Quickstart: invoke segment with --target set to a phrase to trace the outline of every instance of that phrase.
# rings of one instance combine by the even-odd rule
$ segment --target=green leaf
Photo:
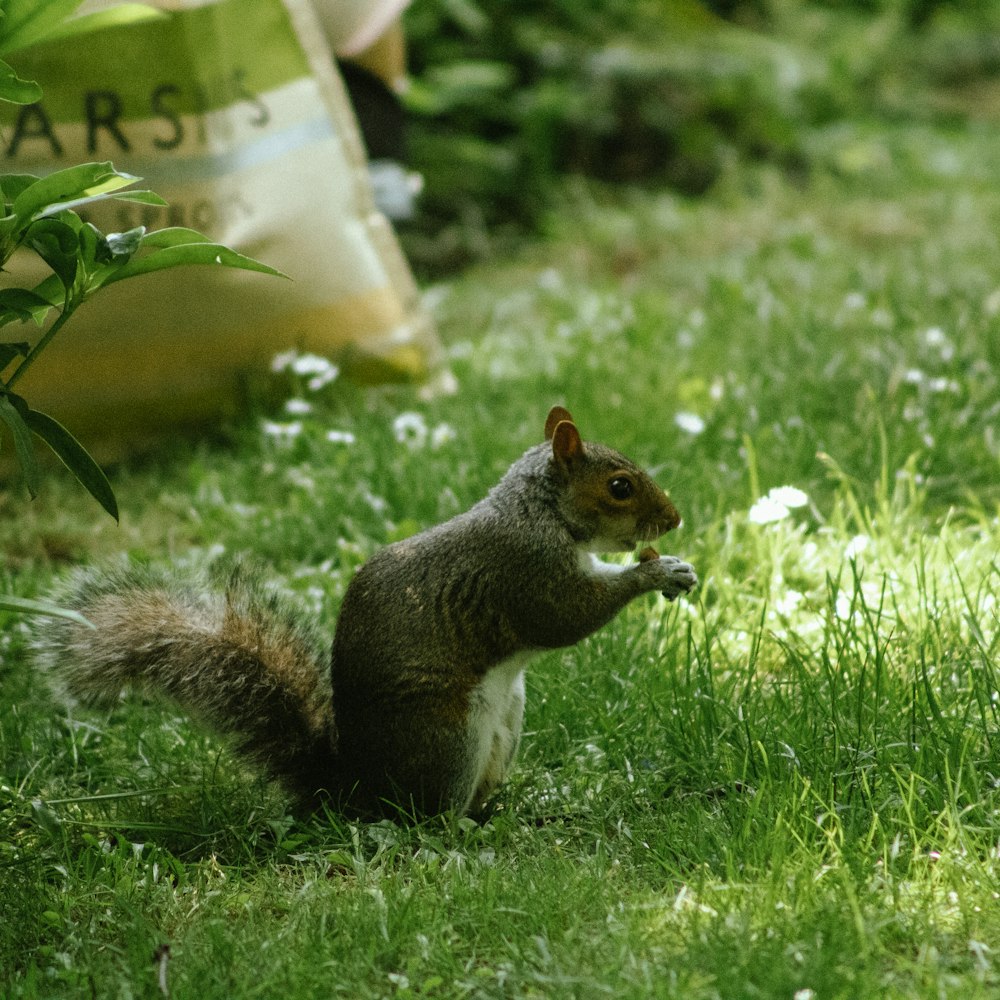
[[[34,291],[21,288],[7,288],[0,290],[0,326],[15,319],[23,321],[31,319],[38,319],[40,311],[43,316],[53,305]]]
[[[25,424],[47,444],[97,502],[118,522],[119,516],[117,502],[110,484],[104,473],[92,457],[69,431],[49,415],[30,409],[25,416]]]
[[[79,263],[79,254],[80,242],[79,237],[71,225],[64,221],[52,218],[45,218],[32,223],[27,229],[24,240],[25,244],[37,253],[58,276],[68,294],[74,283]]]
[[[0,185],[6,212],[6,206],[10,205],[25,189],[40,180],[38,176],[30,174],[10,174],[0,174]]]
[[[64,288],[61,281],[57,275],[49,275],[34,288],[33,292],[41,299],[48,302],[50,307],[61,306],[65,298]],[[46,315],[40,311],[35,321],[41,324]]]
[[[113,198],[114,200],[160,207],[166,207],[168,202],[151,190],[127,190],[129,191],[117,192],[101,196],[105,198]]]
[[[280,271],[219,244],[211,243],[185,243],[165,247],[143,257],[135,258],[113,272],[103,284],[108,284],[156,271],[187,265],[211,265],[249,270],[282,277],[288,277]],[[143,246],[149,245],[145,237]]]
[[[168,227],[147,233],[143,240],[143,247],[161,248],[179,245],[209,243],[209,239],[198,231],[184,227]]]
[[[106,28],[155,20],[165,19],[168,15],[164,12],[143,4],[135,3],[124,3],[106,10],[101,10],[69,19],[45,34],[44,41],[49,42],[54,40],[78,36],[90,32]]]
[[[96,264],[109,257],[104,244],[104,236],[96,227],[89,223],[84,223],[78,231],[79,251],[79,257],[84,266],[84,272],[88,271]]]
[[[38,213],[36,217],[41,218],[66,210],[75,210],[81,207],[107,200],[125,201],[160,207],[165,207],[168,203],[152,192],[147,191],[131,192],[110,191],[110,192],[89,195],[73,200],[52,205]]]
[[[17,74],[6,62],[0,61],[0,101],[22,105],[34,103],[40,100],[42,96],[42,90],[36,82],[23,80]]]
[[[27,342],[0,342],[0,373],[16,358],[20,356],[27,356],[30,346]]]
[[[44,41],[74,37],[99,29],[160,18],[167,15],[144,4],[128,3],[76,17],[72,16],[81,5],[81,0],[5,0],[3,7],[5,22],[0,37],[0,54],[21,50]]]
[[[81,4],[81,0],[6,0],[3,6],[5,18],[0,45],[0,53],[7,53],[25,48],[42,40],[75,12]]]
[[[141,178],[117,171],[110,162],[84,164],[56,171],[36,181],[22,190],[14,200],[12,208],[13,214],[24,223],[47,214],[84,204],[133,184]]]
[[[15,450],[25,478],[25,482],[30,496],[34,499],[38,491],[38,468],[31,433],[21,414],[28,409],[22,398],[3,392],[0,396],[0,420],[7,425],[13,434]]]
[[[16,321],[25,321],[32,318],[40,327],[44,322],[49,312],[53,307],[61,306],[65,299],[65,290],[61,280],[57,275],[51,274],[32,290],[18,289],[7,289],[0,292],[0,327]],[[24,315],[25,310],[29,315]]]
[[[4,610],[36,616],[46,616],[64,618],[90,628],[96,628],[90,621],[76,611],[61,607],[48,601],[42,600],[21,598],[11,595],[0,595],[0,610]]]

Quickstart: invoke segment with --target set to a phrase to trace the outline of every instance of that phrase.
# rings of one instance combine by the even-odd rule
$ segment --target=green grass
[[[567,188],[545,241],[430,290],[460,391],[424,402],[413,390],[360,391],[338,382],[302,421],[292,439],[249,425],[229,448],[178,444],[169,455],[114,471],[124,524],[117,529],[64,477],[54,474],[31,506],[13,486],[2,498],[0,590],[38,594],[65,565],[124,552],[157,561],[201,563],[220,551],[252,554],[331,627],[349,575],[374,548],[451,515],[480,497],[519,452],[538,439],[548,406],[565,402],[587,436],[616,445],[656,471],[686,519],[662,547],[694,562],[703,584],[686,602],[638,601],[600,634],[531,668],[522,759],[490,822],[436,820],[411,828],[290,817],[285,802],[198,728],[163,707],[127,702],[109,714],[64,713],[30,665],[24,621],[7,617],[0,636],[0,991],[8,997],[159,997],[157,947],[172,998],[312,996],[785,998],[994,997],[1000,987],[1000,663],[1000,369],[997,154],[991,133],[896,127],[874,135],[859,128],[823,137],[832,166],[797,185],[767,171],[735,175],[699,203],[662,193]],[[781,485],[801,489],[808,501],[770,524],[749,516],[759,498]],[[392,424],[401,413],[419,413],[427,440],[400,444]],[[835,166],[855,146],[883,167],[845,171]],[[681,428],[678,413],[700,417],[701,432]],[[353,445],[326,440],[330,429],[353,433]]]

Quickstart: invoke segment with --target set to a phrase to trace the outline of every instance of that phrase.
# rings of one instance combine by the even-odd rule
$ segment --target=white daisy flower
[[[787,506],[775,500],[769,495],[757,499],[748,512],[748,519],[751,523],[763,525],[779,521],[790,516],[790,511]]]
[[[327,432],[325,436],[327,441],[337,444],[351,445],[355,443],[356,439],[355,435],[351,432],[333,429]]]
[[[427,442],[429,432],[425,421],[422,415],[411,410],[398,415],[393,422],[393,430],[396,440],[410,448],[416,450],[424,447]]]
[[[682,430],[692,435],[699,435],[705,430],[706,426],[704,419],[695,413],[682,411],[676,414],[674,420],[676,425]]]
[[[795,487],[789,486],[780,486],[770,490],[768,495],[772,500],[789,508],[796,508],[804,506],[809,502],[808,495],[803,491]]]

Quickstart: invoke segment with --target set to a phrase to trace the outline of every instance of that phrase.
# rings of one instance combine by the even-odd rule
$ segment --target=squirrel
[[[583,441],[570,413],[558,405],[548,413],[543,443],[526,450],[485,498],[451,520],[380,549],[354,574],[343,599],[330,652],[317,625],[238,566],[217,591],[139,566],[82,570],[58,599],[88,619],[93,629],[69,619],[54,619],[35,640],[37,655],[73,699],[113,705],[126,687],[166,697],[232,740],[234,748],[306,805],[323,802],[355,815],[478,813],[508,775],[519,744],[525,698],[524,673],[527,662],[541,651],[573,645],[608,622],[634,597],[658,590],[671,600],[698,583],[693,568],[678,558],[644,549],[638,562],[622,565],[601,561],[595,553],[630,550],[680,525],[680,515],[664,491],[627,457],[601,444]]]

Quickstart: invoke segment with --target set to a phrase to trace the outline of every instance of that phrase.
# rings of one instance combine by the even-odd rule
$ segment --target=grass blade
[[[44,600],[22,598],[11,595],[0,595],[0,610],[4,610],[27,615],[63,618],[93,629],[94,625],[82,615],[70,609],[64,608]]]

